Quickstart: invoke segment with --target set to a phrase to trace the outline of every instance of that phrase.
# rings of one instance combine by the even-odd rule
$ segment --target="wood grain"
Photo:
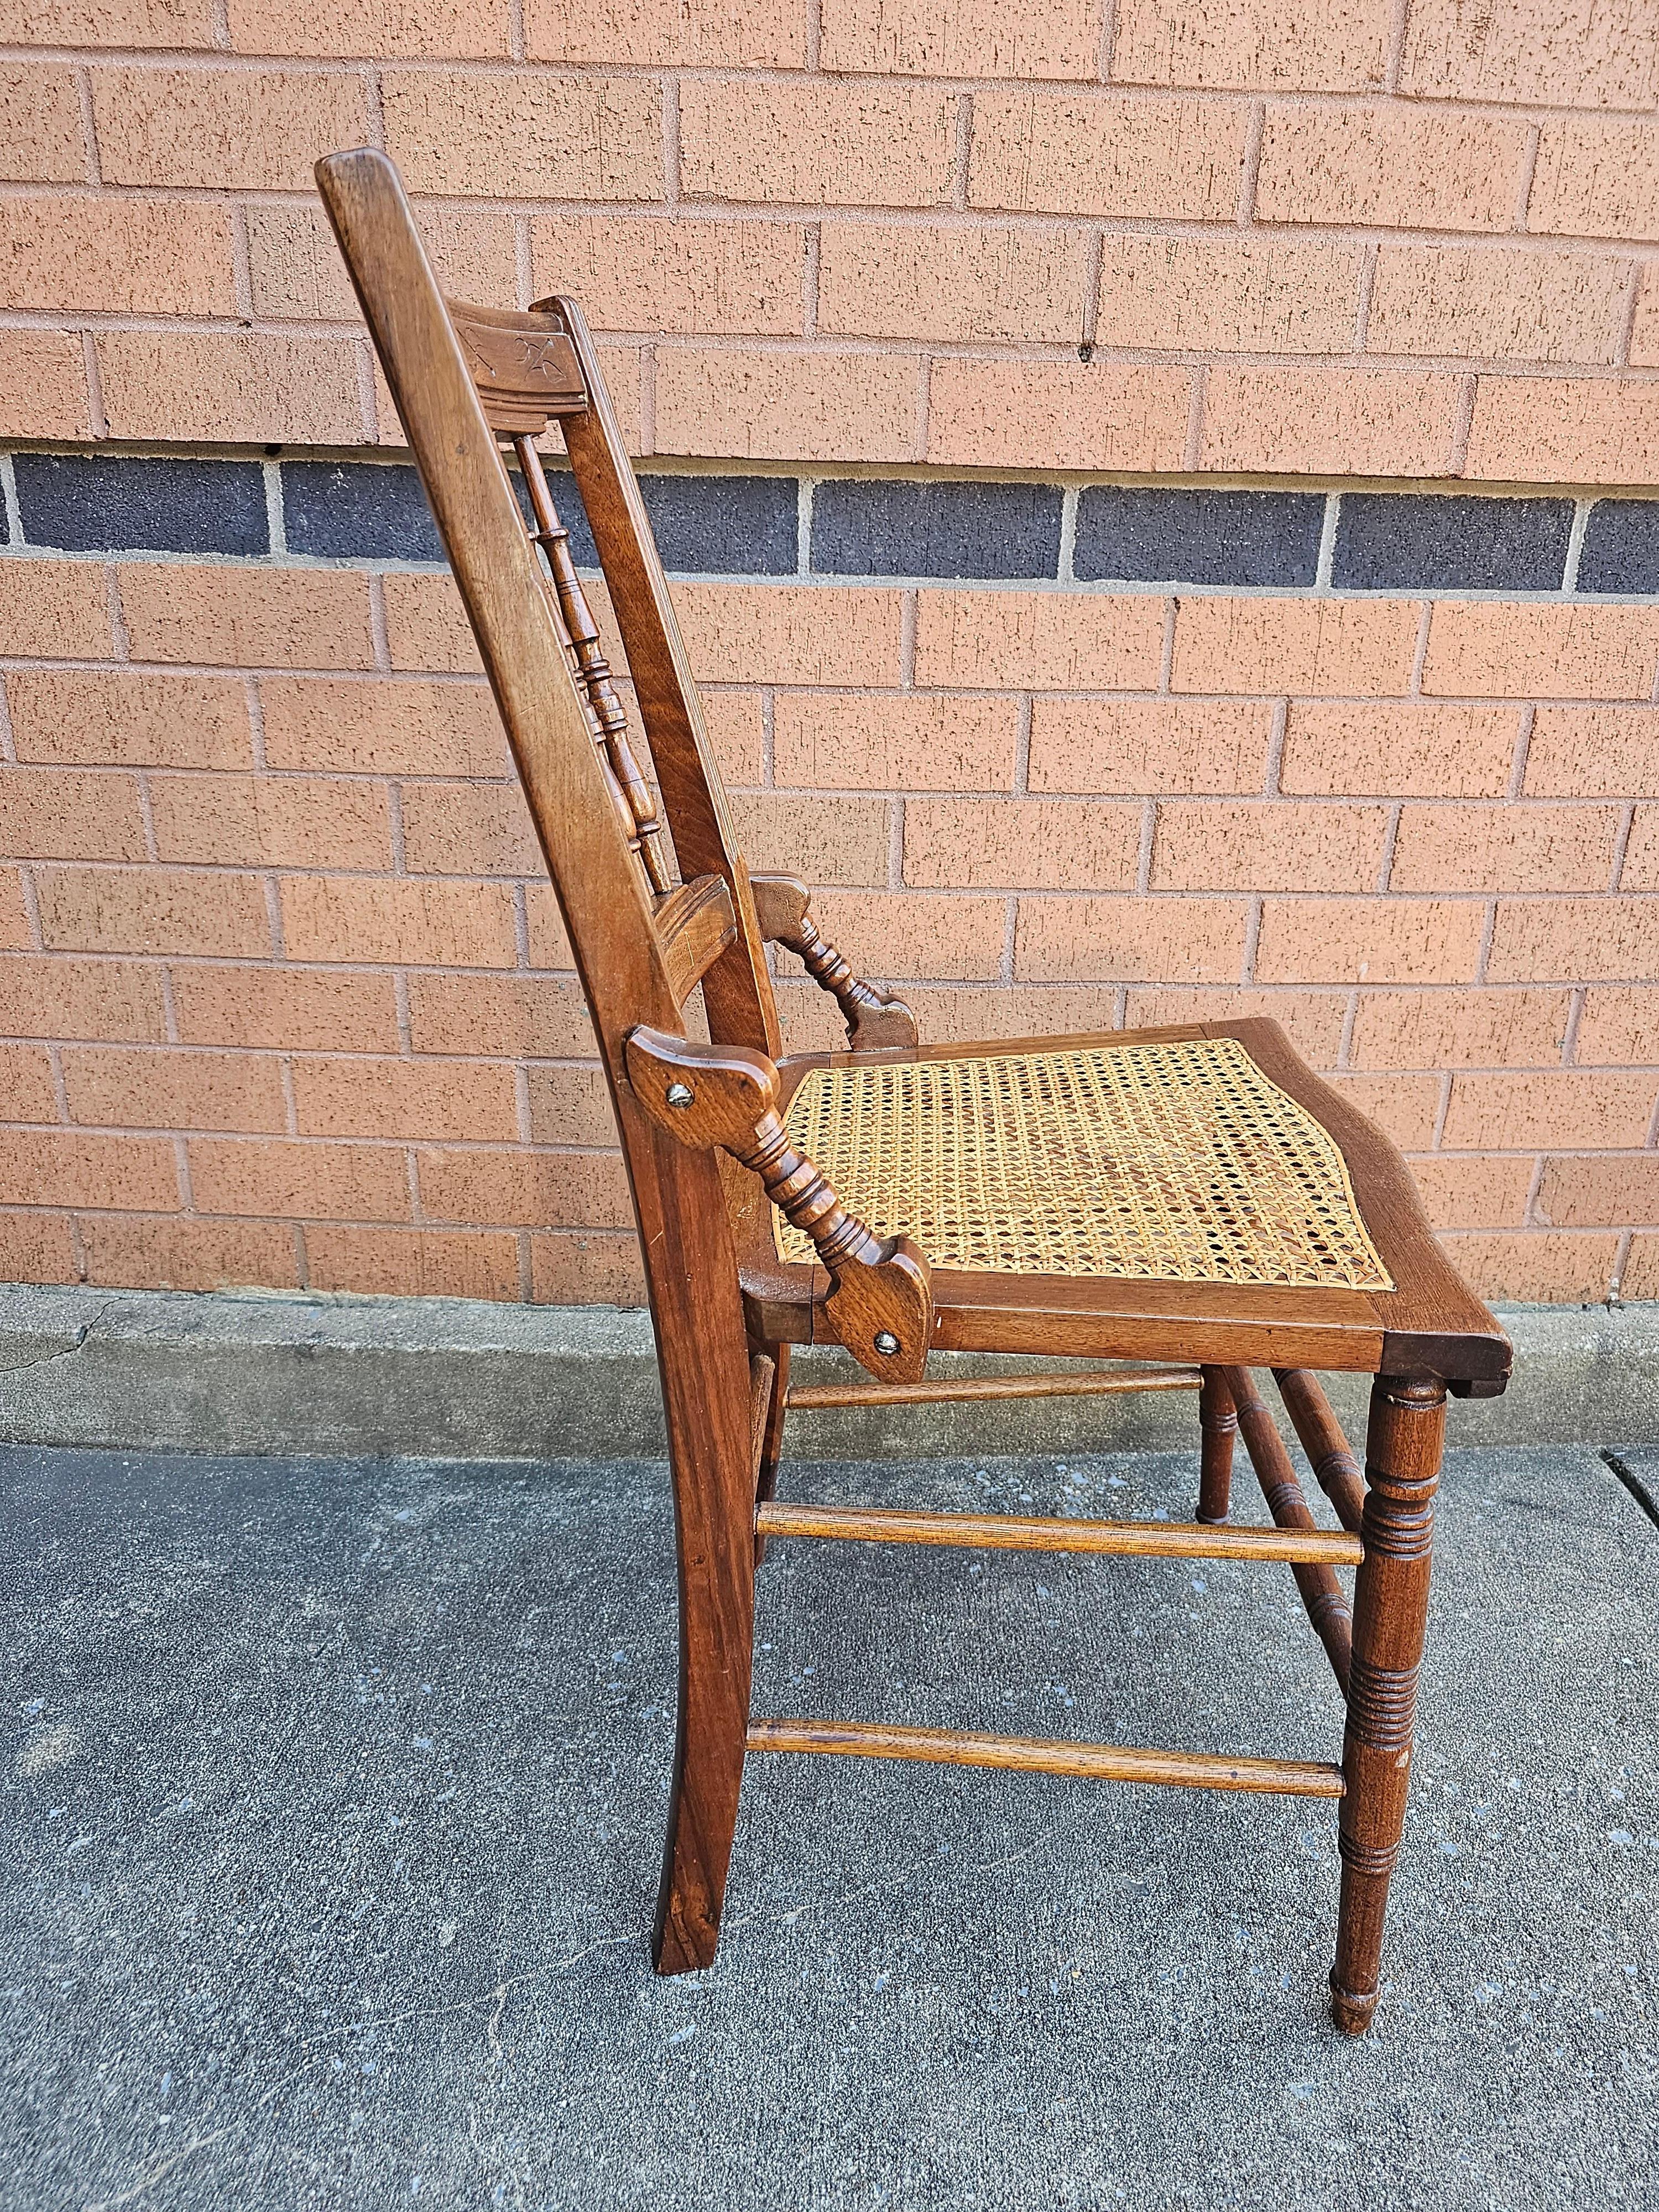
[[[901,1509],[855,1507],[775,1500],[757,1508],[757,1529],[765,1537],[799,1536],[1053,1553],[1191,1559],[1217,1558],[1357,1565],[1364,1554],[1361,1542],[1352,1535],[1319,1530],[1210,1527],[1200,1524],[1091,1522],[1054,1519],[930,1513]]]
[[[1334,1764],[1228,1758],[1224,1756],[864,1723],[781,1718],[752,1722],[747,1735],[750,1749],[855,1755],[996,1768],[1150,1784],[1340,1798],[1345,1786],[1342,1770]]]
[[[890,1405],[1070,1398],[1192,1390],[1200,1387],[1198,1370],[1175,1367],[1139,1369],[1109,1373],[1089,1372],[991,1376],[969,1378],[942,1378],[904,1385],[867,1382],[793,1386],[789,1391],[786,1406],[789,1412]]]

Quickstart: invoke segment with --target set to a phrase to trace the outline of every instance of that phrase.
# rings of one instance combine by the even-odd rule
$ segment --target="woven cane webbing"
[[[1322,1126],[1265,1075],[1237,1040],[1218,1039],[813,1070],[799,1086],[786,1115],[790,1139],[825,1173],[844,1205],[881,1236],[909,1233],[937,1267],[1000,1273],[1113,1277],[1191,1283],[1384,1289],[1394,1286],[1360,1219],[1343,1156]],[[776,1248],[787,1261],[812,1261],[810,1241],[775,1214]]]

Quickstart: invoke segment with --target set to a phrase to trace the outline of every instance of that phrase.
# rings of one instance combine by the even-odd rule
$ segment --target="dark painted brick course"
[[[641,478],[644,501],[665,568],[679,573],[785,574],[794,573],[798,566],[797,484],[793,477],[647,475]]]
[[[888,483],[833,479],[818,483],[813,496],[811,564],[816,572],[839,574],[896,574],[963,579],[1041,579],[1058,574],[1062,495],[1055,486],[1016,483]]]
[[[1572,502],[1564,500],[1353,493],[1341,495],[1331,580],[1338,588],[1549,591],[1561,588],[1572,519]]]
[[[18,453],[14,464],[24,541],[32,545],[62,550],[152,550],[252,556],[270,550],[263,472],[258,463],[141,456]]]
[[[441,562],[445,556],[416,470],[410,465],[288,461],[281,468],[285,533],[289,551],[316,557],[384,559]]]
[[[1322,495],[1151,488],[1091,487],[1079,495],[1073,573],[1084,580],[1167,581],[1264,587],[1312,585],[1316,579],[1325,501]]]
[[[1598,501],[1590,510],[1576,581],[1580,591],[1659,594],[1659,501],[1647,500]]]

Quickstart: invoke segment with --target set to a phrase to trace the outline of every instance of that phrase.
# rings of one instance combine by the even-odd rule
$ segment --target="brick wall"
[[[936,1037],[1267,1011],[1405,1146],[1462,1264],[1492,1295],[1659,1297],[1659,18],[1632,0],[1304,0],[1304,5],[963,0],[0,0],[0,673],[1,1276],[198,1286],[228,1282],[594,1301],[637,1294],[624,1188],[559,925],[449,583],[398,442],[307,179],[318,151],[373,138],[399,159],[446,283],[497,302],[568,288],[585,299],[635,445],[752,860],[808,873],[831,933],[911,999]],[[791,1037],[829,1042],[826,1001],[783,979]]]

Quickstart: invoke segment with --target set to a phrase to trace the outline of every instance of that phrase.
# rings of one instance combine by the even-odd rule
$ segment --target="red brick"
[[[1659,611],[1635,605],[1442,601],[1434,604],[1423,685],[1425,691],[1443,696],[1646,699],[1653,688],[1659,644]]]
[[[905,805],[903,871],[907,884],[974,890],[993,888],[1098,890],[1133,889],[1138,871],[1142,811],[1139,805],[1000,799],[912,799]]]
[[[1645,708],[1572,709],[1545,707],[1537,711],[1528,750],[1524,787],[1528,797],[1659,797],[1659,714]]]
[[[179,1201],[173,1144],[167,1139],[102,1135],[57,1130],[0,1128],[0,1205],[52,1205],[118,1210],[159,1210],[173,1208]]]
[[[1659,938],[1659,896],[1630,896],[1500,899],[1487,970],[1492,981],[1648,981],[1653,974],[1654,947]]]
[[[1265,703],[1090,700],[1040,697],[1034,704],[1028,779],[1032,790],[1140,793],[1261,791],[1264,782],[1273,710]]]
[[[283,1133],[287,1124],[280,1065],[273,1056],[184,1050],[134,1050],[103,1047],[65,1049],[62,1061],[70,1121],[95,1126],[177,1131],[200,1129]]]
[[[512,1058],[592,1058],[598,1051],[592,1025],[575,981],[551,976],[421,975],[410,979],[410,1042],[416,1054],[492,1054]]]
[[[463,673],[482,673],[482,663],[453,577],[390,574],[384,580],[388,645],[394,668]]]
[[[574,1066],[537,1066],[527,1071],[531,1142],[608,1148],[617,1141],[617,1122],[604,1073],[597,1065]]]
[[[74,769],[0,769],[0,854],[27,859],[140,860],[145,856],[144,833],[137,783],[131,776]]]
[[[50,1057],[44,1046],[33,1044],[0,1044],[0,1112],[6,1122],[56,1124],[59,1117]]]
[[[884,801],[850,796],[799,796],[767,792],[734,796],[730,804],[738,844],[751,868],[763,872],[804,874],[817,884],[884,885],[887,880],[890,839],[890,810]]]
[[[1243,162],[1247,117],[1242,106],[1194,100],[1152,102],[1110,94],[1056,94],[1024,90],[981,92],[975,99],[968,197],[974,207],[1026,212],[1231,221],[1237,213]]]
[[[0,65],[0,173],[8,182],[81,182],[88,176],[88,161],[75,76],[69,67],[46,64],[9,63]]]
[[[517,783],[442,783],[410,784],[403,792],[404,864],[410,873],[543,877],[545,870],[522,791]]]
[[[112,649],[106,571],[93,563],[43,559],[11,559],[0,563],[0,654],[27,658],[107,657]],[[18,680],[11,675],[8,688]]]
[[[915,680],[920,684],[1056,690],[1154,688],[1158,684],[1166,603],[1153,595],[929,589],[919,592]]]
[[[823,691],[781,692],[775,707],[775,766],[780,782],[822,788],[1012,791],[1018,736],[1018,705],[1011,699]]]
[[[17,327],[0,331],[0,414],[14,436],[82,442],[91,435],[84,350],[79,332]]]
[[[295,1059],[292,1076],[297,1134],[306,1136],[514,1141],[520,1134],[513,1068],[499,1062],[353,1057]]]
[[[94,196],[31,194],[0,198],[0,307],[20,310],[230,317],[237,313],[228,210],[210,204],[137,200],[106,192]]]
[[[637,1308],[646,1304],[644,1277],[637,1238],[633,1233],[554,1232],[532,1237],[532,1297],[538,1303]]]
[[[1192,374],[1182,368],[1096,360],[1089,363],[946,356],[931,364],[927,458],[934,464],[1088,470],[1175,471],[1184,465]]]
[[[1612,363],[1617,356],[1624,329],[1630,282],[1629,265],[1605,255],[1549,249],[1465,248],[1449,246],[1385,245],[1379,250],[1367,328],[1366,348],[1376,354],[1451,356],[1543,362]]]
[[[1659,144],[1651,119],[1628,120],[1585,117],[1549,118],[1542,125],[1527,215],[1527,228],[1533,232],[1650,240],[1654,234],[1654,209],[1659,203]]]
[[[80,1228],[88,1282],[109,1286],[209,1291],[242,1286],[296,1289],[300,1281],[291,1230],[275,1223],[201,1219],[188,1216],[125,1218],[93,1215],[82,1218]]]
[[[0,959],[0,1036],[160,1042],[166,1034],[160,970],[129,962],[27,955]]]
[[[663,346],[656,349],[654,451],[660,454],[695,454],[768,459],[895,461],[911,459],[915,451],[919,364],[913,357],[823,349],[803,354]]]
[[[1225,983],[1238,980],[1245,946],[1245,908],[1240,900],[1119,896],[1091,898],[1024,898],[1018,903],[1013,974],[1022,981],[1107,981]]]
[[[1420,230],[1507,232],[1513,223],[1528,139],[1527,125],[1519,121],[1390,105],[1365,107],[1297,106],[1269,109],[1263,131],[1255,202],[1257,220]]]
[[[381,787],[340,778],[210,775],[157,775],[149,787],[158,855],[163,860],[216,862],[252,866],[386,868],[391,866],[391,842],[386,796]]]
[[[543,1228],[551,1222],[568,1227],[613,1228],[632,1223],[631,1204],[620,1154],[616,1152],[532,1152],[526,1150],[452,1147],[422,1150],[417,1157],[422,1209],[434,1219]]]
[[[11,671],[5,678],[15,742],[21,760],[107,766],[236,769],[251,766],[252,757],[245,688],[240,679],[106,670]]]
[[[9,951],[33,950],[37,940],[23,902],[21,872],[17,868],[0,869],[0,948]]]
[[[1462,380],[1449,374],[1217,363],[1206,381],[1200,462],[1206,470],[1334,475],[1434,476],[1452,473]]]
[[[255,202],[247,210],[251,278],[256,313],[276,319],[355,321],[359,313],[341,252],[321,207]],[[507,306],[519,294],[514,224],[509,214],[488,209],[446,209],[422,203],[415,211],[419,229],[440,283],[449,295]]]
[[[1659,988],[1610,987],[1587,991],[1575,1040],[1575,1059],[1582,1065],[1659,1062]]]
[[[55,1212],[0,1212],[0,1280],[42,1284],[68,1283],[78,1279],[78,1271],[67,1216]]]
[[[505,884],[429,878],[414,879],[297,876],[283,878],[280,889],[283,943],[288,957],[302,960],[472,967],[508,967],[516,957],[512,892]]]
[[[1327,702],[1295,700],[1290,703],[1279,780],[1282,790],[1294,793],[1404,795],[1455,798],[1500,798],[1508,789],[1518,730],[1518,717],[1514,708],[1416,705],[1359,700]]]
[[[702,688],[701,696],[708,734],[713,744],[720,773],[730,784],[759,784],[764,773],[765,734],[763,696],[759,690]]]
[[[1265,901],[1255,963],[1257,980],[1267,982],[1455,983],[1473,981],[1477,968],[1486,915],[1485,903],[1474,900],[1279,896]]]
[[[1385,807],[1265,801],[1254,803],[1165,802],[1158,806],[1151,883],[1157,890],[1326,890],[1365,891],[1376,889],[1389,817]]]
[[[978,981],[995,976],[1000,966],[1006,933],[1006,902],[989,896],[829,892],[814,897],[812,911],[821,930],[848,957],[856,973],[885,981],[915,977],[942,981]]]
[[[1650,1300],[1659,1296],[1659,1237],[1638,1233],[1632,1240],[1627,1257],[1622,1285],[1622,1295],[1627,1300]]]
[[[680,88],[680,190],[690,198],[758,204],[921,207],[950,204],[955,181],[956,99],[933,88],[864,83],[815,76],[798,78],[743,77],[684,80]]]
[[[1405,891],[1509,890],[1540,892],[1607,889],[1621,817],[1619,810],[1605,807],[1517,805],[1413,805],[1401,811],[1389,888]]]
[[[401,1146],[204,1137],[191,1139],[187,1148],[196,1206],[206,1213],[290,1218],[402,1221],[409,1219],[410,1206],[406,1152]]]
[[[1436,1230],[1519,1228],[1523,1222],[1534,1164],[1530,1157],[1435,1154],[1410,1161],[1411,1170],[1425,1212]]]
[[[368,135],[366,88],[361,76],[271,70],[171,69],[100,67],[89,72],[101,176],[106,184],[225,190],[312,190],[312,167],[321,155],[340,146],[363,143]]]
[[[266,678],[260,685],[266,761],[273,769],[340,771],[392,775],[500,777],[507,765],[507,746],[491,695],[484,686],[378,678],[364,682],[328,678],[291,679]]]
[[[516,1303],[520,1295],[518,1241],[510,1231],[473,1231],[311,1224],[305,1232],[308,1277],[313,1288],[376,1295],[483,1298]]]
[[[1074,342],[1082,323],[1090,265],[1087,240],[1080,232],[984,222],[902,225],[836,220],[822,225],[818,286],[818,327],[828,332],[867,337],[957,342]]]
[[[1129,989],[1123,1025],[1131,1028],[1266,1018],[1279,1023],[1297,1050],[1316,1067],[1330,1067],[1337,1060],[1348,1001],[1348,993],[1240,988],[1185,988],[1146,987]]]
[[[267,957],[272,948],[263,885],[256,877],[223,870],[63,866],[37,870],[37,890],[45,945],[53,951],[198,954],[221,957]]]
[[[535,279],[538,292],[570,292],[581,301],[589,319],[599,329],[623,331],[799,337],[804,330],[805,234],[799,222],[569,215],[533,218],[531,225]]]
[[[368,58],[495,57],[512,50],[508,0],[228,0],[233,47],[245,52]]]
[[[374,659],[369,629],[368,577],[353,572],[147,563],[123,565],[117,573],[131,653],[135,659],[230,666],[369,668]]]
[[[1039,3],[1013,11],[985,0],[824,0],[820,63],[825,70],[953,77],[1092,78],[1097,67],[1102,29],[1102,0],[1039,0]]]
[[[1482,376],[1479,378],[1465,474],[1472,479],[1603,483],[1622,486],[1659,483],[1659,385],[1649,380]]]
[[[398,1044],[398,1019],[393,981],[390,976],[271,965],[246,967],[174,965],[170,973],[179,1034],[185,1042],[303,1051],[395,1051]]]
[[[1334,1073],[1326,1077],[1344,1099],[1368,1118],[1394,1144],[1402,1150],[1425,1149],[1432,1144],[1439,1106],[1441,1083],[1437,1074],[1379,1075]]]
[[[561,77],[532,71],[465,72],[411,70],[389,73],[382,79],[386,152],[398,162],[410,191],[501,198],[552,198],[591,201],[660,201],[663,197],[661,95],[650,79]]]
[[[1651,107],[1659,91],[1659,40],[1644,12],[1626,7],[1598,8],[1592,0],[1512,0],[1500,9],[1471,7],[1468,0],[1415,0],[1407,18],[1401,89],[1413,97],[1560,106]]]
[[[346,337],[294,336],[268,331],[155,331],[143,330],[102,331],[95,342],[108,435],[130,440],[359,444],[367,438],[357,379],[362,348]]]
[[[575,7],[568,0],[526,0],[525,13],[526,51],[532,60],[636,66],[714,66],[801,68],[806,64],[806,40],[804,0],[594,0],[594,4]]]
[[[1619,1244],[1617,1235],[1522,1231],[1450,1233],[1441,1240],[1453,1264],[1480,1296],[1491,1300],[1602,1302],[1607,1296]]]
[[[848,587],[698,583],[677,586],[673,602],[695,673],[699,680],[809,684],[842,683],[892,686],[898,682],[902,599],[896,591]]]
[[[1659,1153],[1642,1152],[1608,1156],[1556,1156],[1547,1161],[1534,1206],[1536,1220],[1550,1227],[1573,1228],[1659,1224]]]
[[[1358,246],[1346,242],[1284,238],[1266,233],[1231,237],[1127,234],[1107,236],[1102,267],[1097,331],[1101,344],[1164,349],[1304,355],[1350,351],[1354,346],[1362,258]]]
[[[1239,5],[1173,9],[1162,0],[1121,0],[1116,14],[1110,75],[1117,82],[1253,90],[1374,90],[1382,86],[1392,11],[1386,0],[1342,0],[1318,9],[1285,9],[1268,0],[1239,0]]]
[[[1641,1146],[1644,1141],[1659,1088],[1659,1075],[1652,1071],[1549,1070],[1458,1073],[1455,1077],[1441,1142],[1445,1150],[1522,1150],[1566,1145],[1593,1146]]]
[[[1553,1065],[1559,1062],[1567,1028],[1571,1001],[1565,989],[1473,989],[1361,993],[1350,1046],[1350,1060],[1355,1068],[1412,1068],[1432,1070],[1455,1066]]]
[[[1418,605],[1407,600],[1273,599],[1215,596],[1178,600],[1171,688],[1179,692],[1384,694],[1403,692],[1409,684],[1419,619]]]
[[[0,40],[9,44],[50,43],[67,46],[130,48],[211,48],[214,43],[214,13],[210,0],[0,0]]]
[[[535,969],[571,969],[575,961],[551,883],[544,882],[527,884],[523,894],[526,910],[529,965]]]

